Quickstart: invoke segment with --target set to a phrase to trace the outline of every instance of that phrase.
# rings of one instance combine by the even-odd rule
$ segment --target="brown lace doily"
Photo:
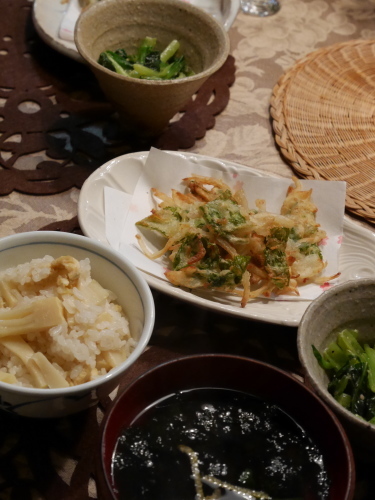
[[[295,171],[303,177],[313,179],[340,180],[347,182],[346,206],[347,210],[371,223],[375,222],[375,40],[354,40],[318,50],[310,54],[296,64],[282,76],[273,90],[271,105],[275,139],[283,155]]]
[[[75,187],[79,188],[94,169],[112,158],[125,153],[150,149],[152,145],[161,149],[177,150],[191,148],[215,123],[215,116],[225,108],[229,99],[229,88],[234,81],[235,69],[233,57],[229,56],[224,66],[210,78],[159,138],[150,143],[142,142],[135,137],[125,137],[118,127],[115,111],[104,98],[94,77],[87,67],[60,54],[45,44],[36,34],[31,17],[32,2],[25,0],[0,0],[2,19],[0,26],[0,99],[2,106],[0,113],[0,147],[2,154],[0,165],[0,195],[6,195],[14,191],[35,195],[60,193]],[[44,160],[39,159],[41,152],[45,156]]]

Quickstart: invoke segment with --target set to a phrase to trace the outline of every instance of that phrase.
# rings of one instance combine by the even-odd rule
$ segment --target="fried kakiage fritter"
[[[152,260],[167,253],[173,268],[165,272],[166,277],[174,285],[193,289],[202,288],[238,294],[242,297],[241,302],[243,308],[249,300],[261,296],[268,297],[272,294],[299,295],[298,287],[307,283],[323,283],[339,276],[319,277],[326,266],[319,245],[327,235],[316,221],[317,208],[311,198],[312,190],[302,190],[300,180],[293,178],[294,185],[290,185],[279,215],[267,212],[265,200],[256,200],[256,209],[249,209],[243,190],[234,191],[220,179],[194,175],[184,179],[188,189],[187,194],[172,189],[170,197],[156,189],[152,190],[154,195],[161,200],[157,209],[152,210],[151,215],[138,222],[138,226],[159,232],[166,238],[166,245],[158,252],[150,253],[141,237],[137,235],[142,251]]]

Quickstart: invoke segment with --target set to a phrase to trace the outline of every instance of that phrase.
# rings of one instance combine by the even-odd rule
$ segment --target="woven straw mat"
[[[302,177],[312,179],[338,180],[347,181],[346,209],[375,225],[375,40],[354,40],[317,50],[296,63],[288,72],[283,75],[274,88],[271,103],[271,110],[275,139],[283,155],[294,170]]]

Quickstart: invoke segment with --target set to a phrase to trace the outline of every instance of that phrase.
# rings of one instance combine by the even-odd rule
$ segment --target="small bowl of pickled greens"
[[[146,37],[140,44],[135,54],[128,54],[124,48],[118,49],[114,51],[108,50],[101,53],[97,62],[104,67],[121,75],[136,78],[150,80],[166,80],[189,77],[195,74],[193,70],[188,64],[184,56],[177,54],[180,48],[180,44],[178,40],[173,40],[162,50],[156,50],[157,38]]]
[[[375,444],[375,279],[363,278],[337,285],[326,291],[309,305],[301,321],[298,331],[298,350],[300,360],[305,370],[307,381],[317,393],[335,412],[343,424],[354,447],[360,454],[373,456]]]
[[[187,103],[209,77],[221,68],[229,54],[229,38],[222,24],[202,9],[188,3],[171,0],[104,0],[83,11],[76,24],[75,33],[75,43],[80,54],[94,73],[106,97],[113,105],[125,129],[146,136],[158,135],[166,128],[169,122]]]
[[[353,498],[355,472],[351,450],[346,435],[334,414],[302,383],[292,376],[272,366],[252,359],[232,355],[204,354],[176,359],[154,367],[129,384],[116,399],[104,418],[101,437],[101,454],[98,458],[98,496],[103,499],[188,500],[224,499],[323,500],[349,500]]]

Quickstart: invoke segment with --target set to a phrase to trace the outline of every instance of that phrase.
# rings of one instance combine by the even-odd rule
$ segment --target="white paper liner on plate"
[[[232,188],[243,188],[250,207],[255,207],[255,199],[266,199],[266,211],[279,214],[289,186],[293,184],[292,180],[276,178],[260,177],[239,173],[235,167],[222,171],[191,163],[186,159],[153,148],[150,152],[133,194],[127,194],[106,186],[104,191],[106,236],[111,246],[126,255],[137,268],[162,280],[166,280],[164,273],[169,266],[169,261],[166,256],[154,261],[147,258],[140,249],[136,236],[140,231],[150,251],[160,250],[165,242],[165,239],[151,231],[141,230],[136,226],[136,222],[148,216],[153,208],[157,207],[158,200],[154,198],[151,192],[152,186],[169,195],[172,188],[185,191],[186,187],[182,182],[183,178],[192,174],[220,178]],[[321,247],[324,260],[328,262],[324,272],[325,277],[338,273],[339,252],[342,242],[345,200],[346,183],[341,181],[319,181],[301,180],[304,189],[312,189],[312,199],[318,208],[317,221],[328,234]],[[300,296],[285,296],[273,297],[278,300],[312,300],[321,294],[325,287],[314,284],[299,287]]]
[[[70,41],[74,41],[74,31],[76,22],[82,10],[79,4],[79,0],[70,0],[68,7],[64,15],[60,25],[59,33],[59,37],[63,40]]]

